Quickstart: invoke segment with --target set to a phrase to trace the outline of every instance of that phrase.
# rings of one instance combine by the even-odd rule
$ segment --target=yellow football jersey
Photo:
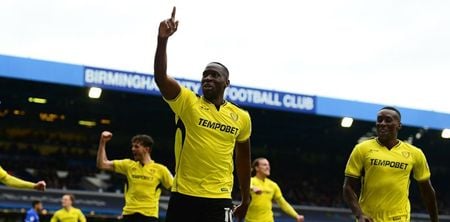
[[[125,205],[123,209],[123,214],[126,215],[137,213],[147,216],[155,217],[159,217],[159,199],[161,194],[161,190],[160,186],[162,186],[169,190],[172,185],[173,179],[171,172],[165,166],[154,162],[154,161],[143,166],[139,162],[128,159],[123,160],[114,160],[114,171],[124,175],[127,177],[127,185],[125,191]]]
[[[86,222],[86,219],[80,209],[71,207],[70,210],[67,210],[63,208],[55,212],[50,222]]]
[[[180,94],[174,100],[166,100],[176,115],[175,119],[177,127],[175,142],[176,172],[172,191],[181,193],[187,195],[209,198],[231,198],[231,192],[233,185],[233,153],[236,142],[243,142],[250,138],[251,130],[251,122],[249,113],[229,102],[225,102],[219,110],[211,103],[202,97],[195,94],[186,88],[182,87]]]
[[[262,180],[256,177],[251,177],[251,200],[245,219],[246,222],[273,222],[274,218],[272,210],[272,202],[276,201],[283,211],[290,216],[295,218],[298,215],[291,205],[285,200],[279,187],[276,183],[268,178]],[[253,189],[257,189],[261,190],[261,193],[256,193]]]
[[[401,141],[390,150],[379,143],[377,139],[372,139],[356,145],[351,154],[345,170],[345,175],[351,177],[358,178],[362,177],[362,187],[359,202],[363,213],[376,218],[378,214],[381,217],[395,219],[403,221],[409,221],[410,205],[408,197],[409,193],[410,177],[411,171],[416,181],[423,181],[430,178],[430,171],[424,154],[420,149],[410,144]]]

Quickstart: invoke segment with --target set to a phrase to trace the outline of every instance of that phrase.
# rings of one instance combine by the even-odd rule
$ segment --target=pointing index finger
[[[174,5],[173,10],[171,14],[171,18],[174,22],[176,13],[176,8]]]

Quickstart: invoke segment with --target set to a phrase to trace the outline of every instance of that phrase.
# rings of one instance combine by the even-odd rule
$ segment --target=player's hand
[[[176,8],[177,7],[173,7],[173,12],[172,10],[171,18],[165,20],[161,22],[159,26],[159,30],[158,37],[163,38],[167,38],[177,31],[178,23],[179,22],[175,20]]]
[[[254,186],[251,190],[257,194],[260,195],[258,194],[262,194],[262,190],[259,188],[255,187]]]
[[[250,202],[249,200],[247,201],[245,201],[241,202],[241,204],[234,208],[233,213],[235,217],[236,217],[238,222],[239,222],[243,221],[246,215]]]
[[[33,189],[40,191],[45,191],[46,187],[46,182],[44,181],[40,181],[38,182],[34,185]]]
[[[105,142],[109,142],[107,141],[111,140],[112,136],[112,133],[108,131],[103,131],[101,135],[101,141]]]
[[[297,215],[296,220],[296,222],[304,222],[304,216],[302,215]]]

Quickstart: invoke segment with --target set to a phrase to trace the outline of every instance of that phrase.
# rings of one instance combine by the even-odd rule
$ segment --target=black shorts
[[[182,194],[174,192],[172,192],[169,202],[166,217],[166,222],[188,222],[192,221],[199,222],[233,222],[232,215],[233,204],[231,199],[223,199],[207,198],[195,197]]]
[[[154,217],[151,217],[143,215],[139,213],[135,213],[133,214],[127,215],[123,215],[123,217],[121,221],[128,222],[157,222],[159,221],[158,218]]]

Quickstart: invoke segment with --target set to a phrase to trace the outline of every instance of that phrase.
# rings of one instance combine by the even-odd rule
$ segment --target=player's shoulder
[[[153,163],[153,167],[158,169],[161,170],[166,169],[168,168],[164,165],[160,163],[154,162]]]
[[[227,101],[227,106],[230,111],[237,114],[238,115],[243,117],[246,118],[250,119],[250,115],[249,112],[245,109],[234,103],[229,101]]]
[[[58,210],[54,213],[54,216],[57,216],[63,213],[64,213],[64,209],[62,208]]]
[[[247,113],[249,112],[245,109],[241,107],[237,104],[231,101],[227,100],[225,101],[228,103],[229,107],[233,109],[238,110],[241,112],[243,112]]]
[[[180,91],[176,97],[172,99],[167,99],[163,97],[165,101],[171,103],[175,103],[181,100],[180,99],[180,97],[183,101],[187,99],[189,100],[198,99],[202,97],[186,87],[182,85],[180,85]]]
[[[121,159],[119,160],[114,160],[117,162],[123,165],[134,165],[138,164],[138,162],[134,160],[128,159]]]
[[[423,153],[422,149],[414,145],[407,142],[400,141],[401,145],[402,145],[403,149],[405,149],[413,153]]]
[[[376,139],[377,138],[371,138],[366,140],[365,140],[359,143],[355,146],[355,149],[359,149],[362,150],[368,149],[376,147],[378,147],[380,146]]]
[[[278,186],[278,184],[274,181],[269,178],[266,178],[266,183],[270,184],[272,186]]]
[[[254,176],[250,178],[252,179],[250,180],[252,184],[254,184],[258,182],[258,179]]]
[[[186,88],[188,87],[182,86],[181,87],[180,95],[184,96],[188,96],[195,97],[199,99],[201,98],[201,96],[190,89]]]

